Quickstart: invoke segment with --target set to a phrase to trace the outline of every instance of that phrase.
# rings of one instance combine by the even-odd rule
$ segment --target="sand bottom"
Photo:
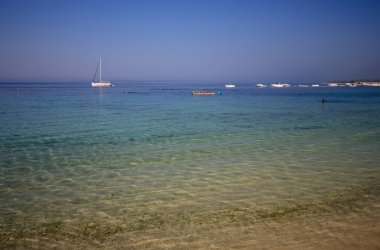
[[[328,216],[298,219],[291,221],[263,222],[256,225],[245,227],[232,226],[223,228],[215,228],[211,233],[209,228],[205,229],[199,228],[193,231],[175,232],[166,232],[164,237],[159,238],[155,238],[155,234],[164,235],[162,232],[152,231],[147,234],[138,234],[121,235],[101,245],[102,247],[111,248],[123,247],[133,249],[157,248],[158,249],[266,249],[380,249],[380,228],[379,217],[375,220],[369,218],[358,214],[350,214],[332,218]]]
[[[108,227],[94,222],[88,222],[84,228],[70,228],[63,225],[50,225],[41,231],[35,231],[18,236],[9,232],[2,235],[0,247],[7,249],[92,249],[96,248],[105,249],[380,249],[380,202],[376,200],[342,200],[333,204],[324,203],[287,207],[268,212],[255,212],[248,209],[239,209],[214,211],[210,213],[193,213],[179,217],[169,222],[163,220],[151,218],[141,222],[139,227],[130,228],[119,226]]]

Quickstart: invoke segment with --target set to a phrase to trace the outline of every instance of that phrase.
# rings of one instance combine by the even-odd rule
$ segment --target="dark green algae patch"
[[[232,207],[210,210],[195,210],[181,211],[173,209],[161,210],[130,211],[125,210],[123,215],[119,215],[112,218],[99,218],[95,215],[80,219],[55,217],[50,218],[46,216],[42,219],[15,215],[0,218],[0,248],[13,248],[19,246],[19,242],[25,239],[63,241],[70,242],[74,244],[78,242],[87,242],[95,246],[120,233],[142,232],[153,230],[162,230],[169,229],[178,231],[188,228],[216,227],[221,228],[228,226],[251,226],[258,222],[289,221],[293,218],[304,218],[320,215],[346,213],[361,211],[372,203],[379,203],[380,185],[373,185],[363,188],[358,187],[343,194],[333,194],[327,195],[319,200],[306,203],[290,203],[285,206],[279,206],[272,209],[260,209]]]

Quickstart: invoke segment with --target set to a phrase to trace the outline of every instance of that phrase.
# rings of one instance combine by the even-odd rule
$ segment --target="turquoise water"
[[[135,218],[160,213],[171,215],[166,220],[181,220],[173,215],[189,211],[204,213],[233,208],[272,209],[290,204],[317,201],[330,194],[346,194],[366,187],[380,185],[380,88],[359,87],[355,88],[311,88],[257,89],[254,85],[246,84],[234,89],[224,89],[223,85],[172,83],[120,83],[114,88],[91,88],[86,84],[0,84],[0,215],[3,231],[32,230],[38,223],[61,220],[75,228],[80,228],[81,222],[95,218],[103,223],[128,227],[128,221],[136,222]],[[190,91],[202,89],[224,92],[221,96],[192,96]],[[329,101],[321,104],[321,98]]]

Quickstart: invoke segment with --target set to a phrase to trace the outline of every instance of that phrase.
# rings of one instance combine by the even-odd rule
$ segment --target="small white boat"
[[[256,87],[260,88],[267,87],[267,85],[263,84],[256,84]]]
[[[330,87],[337,87],[340,86],[336,83],[328,83],[327,85]]]
[[[365,86],[376,87],[380,87],[380,82],[362,82],[361,85]]]
[[[285,83],[279,83],[275,84],[271,84],[272,87],[281,88],[286,87],[290,87],[290,85]]]
[[[102,81],[101,77],[102,71],[101,63],[101,59],[100,59],[97,69],[94,76],[93,80],[91,84],[92,87],[109,87],[114,86],[110,83],[112,82],[106,81]],[[95,78],[98,70],[99,68],[99,82],[95,82]]]
[[[345,83],[346,86],[351,87],[356,87],[359,85],[356,83]]]
[[[237,86],[234,84],[225,84],[225,87],[228,88],[234,88]]]
[[[321,85],[317,84],[312,84],[312,87],[319,87]]]

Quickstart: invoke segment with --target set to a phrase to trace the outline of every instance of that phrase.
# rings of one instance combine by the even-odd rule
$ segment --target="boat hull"
[[[92,82],[91,85],[93,87],[110,87],[113,85],[109,82]]]
[[[285,83],[279,83],[277,84],[271,84],[271,86],[277,88],[290,87],[290,85]]]
[[[193,90],[192,95],[214,95],[217,93],[213,92],[199,91],[194,91]]]
[[[258,88],[261,88],[268,87],[264,84],[256,84],[257,89]]]

